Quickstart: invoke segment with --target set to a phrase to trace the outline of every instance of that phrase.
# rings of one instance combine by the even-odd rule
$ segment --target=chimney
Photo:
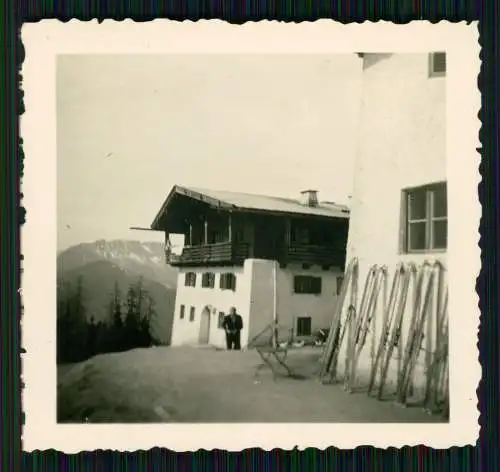
[[[301,192],[301,196],[300,200],[301,204],[302,204],[306,206],[314,207],[318,206],[318,200],[317,193],[319,193],[315,190],[305,190]]]

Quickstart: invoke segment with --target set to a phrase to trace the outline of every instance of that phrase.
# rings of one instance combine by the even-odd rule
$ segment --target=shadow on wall
[[[382,61],[389,58],[394,54],[390,53],[362,53],[361,56],[363,60],[363,67],[362,65],[363,70],[365,70],[381,61]]]

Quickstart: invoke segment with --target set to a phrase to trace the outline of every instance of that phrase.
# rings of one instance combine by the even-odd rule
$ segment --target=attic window
[[[443,77],[446,73],[446,52],[437,52],[435,53],[431,53],[430,56],[429,66],[430,68],[429,73],[430,77]]]

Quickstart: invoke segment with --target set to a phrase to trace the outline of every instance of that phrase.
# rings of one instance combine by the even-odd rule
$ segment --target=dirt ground
[[[138,349],[124,353],[101,355],[79,364],[58,366],[58,421],[71,423],[84,421],[106,423],[155,422],[342,422],[441,422],[443,418],[428,415],[419,408],[403,408],[390,401],[379,401],[362,393],[349,394],[339,385],[322,385],[316,378],[321,352],[318,348],[303,348],[290,351],[288,364],[302,378],[296,379],[280,376],[274,382],[269,369],[263,369],[256,380],[254,373],[261,360],[256,351],[228,352],[205,348],[182,347],[176,348],[161,348]]]

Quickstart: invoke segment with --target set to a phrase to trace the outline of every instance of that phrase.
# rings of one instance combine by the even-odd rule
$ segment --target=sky
[[[103,239],[163,240],[162,233],[130,231],[131,226],[148,227],[174,184],[297,198],[302,189],[318,189],[320,199],[345,203],[352,192],[354,159],[356,150],[355,130],[360,101],[361,79],[361,61],[356,54],[334,55],[78,55],[59,56],[57,64],[57,181],[58,249],[63,250],[75,244]]]

